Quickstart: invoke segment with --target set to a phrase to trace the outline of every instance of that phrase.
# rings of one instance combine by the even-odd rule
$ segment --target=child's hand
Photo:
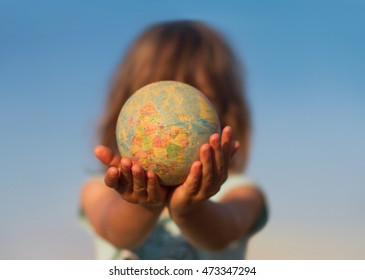
[[[98,159],[109,167],[104,177],[104,181],[107,186],[116,190],[121,196],[125,200],[131,203],[138,204],[149,208],[150,207],[156,208],[165,206],[167,194],[167,190],[163,187],[160,186],[157,176],[151,171],[145,172],[139,164],[133,164],[129,158],[122,158],[118,155],[114,154],[110,149],[104,146],[97,146],[94,152]]]
[[[213,134],[210,138],[209,144],[207,143],[202,145],[200,151],[200,160],[193,163],[188,176],[184,183],[173,190],[170,196],[168,204],[169,210],[173,218],[176,215],[183,215],[194,209],[201,203],[207,200],[219,191],[221,186],[227,178],[230,160],[233,155],[237,150],[239,146],[238,142],[232,140],[231,129],[230,127],[225,127],[222,132],[222,137],[218,134]]]

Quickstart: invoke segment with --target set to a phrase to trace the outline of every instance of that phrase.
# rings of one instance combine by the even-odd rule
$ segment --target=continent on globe
[[[152,170],[159,178],[161,185],[170,186],[175,186],[184,182],[194,161],[199,160],[199,153],[201,145],[208,142],[211,135],[215,133],[220,133],[220,124],[216,111],[205,95],[195,88],[187,84],[174,81],[162,81],[147,85],[135,92],[127,101],[121,110],[117,122],[116,133],[118,148],[122,157],[130,158],[133,163],[139,163],[144,170]]]

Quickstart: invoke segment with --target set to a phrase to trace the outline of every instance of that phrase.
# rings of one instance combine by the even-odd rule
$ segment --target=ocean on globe
[[[195,88],[187,84],[174,81],[162,81],[147,85],[137,91],[130,97],[122,108],[117,121],[116,134],[118,148],[122,157],[130,158],[133,163],[139,163],[145,171],[152,170],[158,176],[161,185],[170,186],[175,186],[184,182],[194,161],[199,160],[199,153],[201,145],[208,142],[211,135],[215,133],[220,133],[220,124],[216,111],[205,95]]]

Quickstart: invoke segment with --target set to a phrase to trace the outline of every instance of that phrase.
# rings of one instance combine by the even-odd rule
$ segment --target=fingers
[[[239,148],[239,142],[232,140],[232,130],[230,126],[227,126],[223,129],[221,137],[218,133],[212,134],[209,140],[209,144],[202,145],[200,153],[200,158],[203,166],[202,169],[202,173],[203,177],[202,182],[204,187],[214,189],[214,186],[221,185],[227,178],[228,172],[230,165],[231,157],[236,153]]]
[[[142,167],[138,164],[133,164],[131,160],[127,158],[123,158],[120,162],[119,169],[118,168],[120,177],[119,180],[119,185],[117,189],[121,194],[132,194],[138,197],[142,197],[146,195],[146,176],[145,172]]]
[[[133,191],[133,177],[131,169],[132,168],[132,164],[131,160],[127,158],[122,158],[120,164],[120,169],[119,169],[124,179],[125,183],[125,192],[130,193],[134,192]]]
[[[120,163],[121,157],[113,152],[112,150],[105,146],[101,145],[99,145],[94,149],[94,153],[95,155],[101,162],[110,167],[118,167],[119,163]]]
[[[200,153],[200,158],[202,165],[202,186],[206,188],[212,185],[214,181],[215,172],[214,167],[214,157],[213,159],[211,148],[209,144],[204,144],[201,146]]]
[[[112,167],[108,169],[104,178],[105,185],[112,188],[117,189],[118,189],[119,185],[119,172],[117,168],[116,167]]]
[[[147,175],[147,196],[149,197],[149,201],[153,204],[160,204],[164,201],[167,194],[167,192],[165,189],[161,188],[157,177],[153,172],[149,170],[146,175]]]
[[[226,164],[229,164],[231,156],[232,156],[232,130],[230,126],[227,126],[223,129],[222,134],[222,147],[223,159]]]
[[[146,180],[145,176],[146,176],[145,172],[142,167],[138,164],[134,164],[132,167],[133,183],[133,193],[138,197],[145,197],[147,194],[147,189]]]
[[[221,144],[221,138],[219,134],[213,134],[210,138],[210,145],[212,148],[214,153],[213,154],[213,169],[215,173],[214,176],[220,178],[222,174],[228,170],[228,167],[225,161],[224,155],[223,154],[223,150]]]
[[[192,165],[188,176],[183,187],[185,187],[185,191],[190,195],[194,195],[198,193],[200,189],[202,176],[202,170],[203,164],[199,161],[195,161]]]
[[[124,158],[120,160],[119,168],[112,167],[108,169],[105,178],[105,183],[116,190],[121,194],[122,198],[129,202],[143,205],[156,207],[157,206],[161,206],[165,204],[167,195],[167,191],[159,185],[158,177],[151,171],[145,172],[141,165],[137,163],[133,164],[131,160],[127,158]]]
[[[159,185],[157,177],[151,170],[147,171],[147,192],[148,194],[152,199],[153,200],[158,197],[158,192],[155,190],[157,189]]]

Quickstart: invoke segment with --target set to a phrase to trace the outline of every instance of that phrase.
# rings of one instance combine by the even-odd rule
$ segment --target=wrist
[[[211,202],[208,200],[206,200],[201,202],[190,205],[181,209],[175,209],[169,208],[169,212],[172,219],[177,223],[183,223],[188,220],[192,217],[197,215],[197,214],[202,212]]]
[[[154,204],[145,204],[128,201],[125,201],[129,206],[128,205],[129,209],[130,209],[136,213],[140,213],[142,214],[143,212],[149,215],[150,216],[157,216],[162,212],[165,207],[165,205],[164,203]]]
[[[163,210],[165,208],[165,204],[138,204],[142,207],[148,211],[152,213],[160,214]]]

